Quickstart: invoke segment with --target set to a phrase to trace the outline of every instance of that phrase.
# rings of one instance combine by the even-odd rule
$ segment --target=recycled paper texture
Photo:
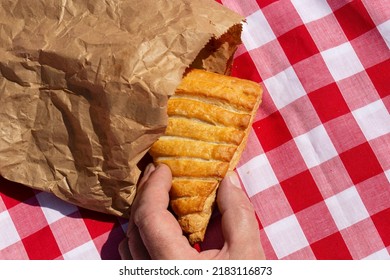
[[[6,178],[40,190],[52,192],[61,199],[89,209],[127,217],[141,171],[138,165],[154,141],[164,133],[167,119],[166,112],[167,97],[172,94],[179,83],[186,68],[190,65],[218,72],[227,72],[232,55],[239,42],[241,17],[212,0],[170,0],[164,1],[140,0],[118,1],[51,0],[39,1],[0,1],[0,175]]]

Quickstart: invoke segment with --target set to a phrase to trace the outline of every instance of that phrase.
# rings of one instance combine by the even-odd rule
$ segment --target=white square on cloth
[[[255,49],[271,41],[277,39],[271,28],[269,24],[261,10],[258,10],[246,18],[246,23],[243,24],[242,39],[245,46],[248,51]]]
[[[385,248],[372,254],[364,258],[364,260],[390,260],[390,255],[387,249]]]
[[[278,183],[278,181],[268,160],[265,154],[262,154],[252,159],[237,169],[237,173],[238,172],[246,190],[249,197],[251,197],[257,193],[266,189]]]
[[[267,235],[278,258],[280,259],[309,245],[309,244],[303,232],[295,215],[291,215],[274,223],[264,228]]]
[[[270,78],[265,80],[264,83],[270,95],[278,109],[280,109],[291,103],[301,97],[305,95],[306,93],[300,81],[292,67],[291,66],[283,71]]]
[[[323,0],[316,0],[314,4],[312,0],[292,0],[292,2],[294,6],[301,18],[304,23],[308,23],[316,20],[326,16],[332,13],[332,9],[328,5],[327,1]]]
[[[336,150],[323,125],[320,125],[306,133],[294,138],[294,140],[308,168],[311,168],[320,164],[334,157],[338,154]]]
[[[15,243],[20,240],[19,234],[18,233],[10,216],[8,211],[4,211],[0,213],[0,223],[1,227],[0,238],[0,250],[1,250]]]
[[[385,175],[389,183],[390,183],[390,169],[385,171]]]
[[[382,101],[383,100],[378,100],[354,111],[352,113],[367,140],[371,140],[384,135],[390,132],[390,115]]]
[[[347,42],[333,48],[328,49],[320,53],[321,54],[329,70],[335,81],[339,81],[343,79],[351,76],[364,70],[364,68],[352,46],[349,42]]]
[[[65,216],[75,212],[78,210],[77,207],[60,199],[56,197],[52,194],[44,192],[42,192],[38,194],[37,193],[36,197],[39,202],[39,203],[47,221],[48,221],[49,225]]]
[[[390,50],[390,20],[387,21],[377,26],[377,28],[382,36],[387,45],[387,46]]]
[[[325,202],[339,230],[344,229],[360,221],[369,217],[369,214],[362,201],[354,185],[353,186],[333,196],[326,199]]]
[[[93,241],[90,241],[86,243],[64,254],[63,255],[64,259],[67,260],[98,260],[102,259]]]

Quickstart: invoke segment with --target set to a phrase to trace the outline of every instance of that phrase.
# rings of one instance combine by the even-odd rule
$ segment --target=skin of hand
[[[181,228],[173,214],[168,210],[169,198],[169,192],[172,180],[171,170],[165,165],[161,164],[156,167],[151,163],[146,168],[138,186],[138,193],[133,202],[128,227],[127,238],[119,245],[119,251],[122,259],[153,259],[157,260],[168,259],[201,259],[208,260],[229,259],[233,260],[248,259],[265,259],[261,244],[258,226],[253,207],[246,195],[241,188],[239,180],[235,172],[229,172],[220,185],[217,194],[217,202],[221,216],[221,227],[224,243],[221,249],[212,249],[199,252],[189,244],[187,239],[182,233]]]

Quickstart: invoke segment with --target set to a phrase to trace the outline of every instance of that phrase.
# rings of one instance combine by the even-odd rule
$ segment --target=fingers
[[[152,172],[156,169],[153,163],[151,163],[147,165],[144,171],[144,173],[138,184],[138,190],[140,190],[143,186],[145,183],[149,178]]]
[[[143,177],[140,181],[137,195],[133,203],[129,225],[128,235],[130,252],[133,259],[194,259],[199,257],[198,252],[190,246],[174,216],[167,210],[169,202],[169,192],[172,182],[172,175],[169,168],[163,164],[156,167],[148,166]],[[231,259],[264,259],[264,254],[261,246],[258,225],[252,205],[246,195],[242,190],[237,175],[231,171],[222,182],[219,188],[217,200],[222,217],[221,225],[225,243],[219,256],[223,254]],[[215,250],[210,250],[210,257],[217,257]]]
[[[142,240],[149,254],[152,259],[183,259],[193,258],[196,251],[189,244],[186,238],[182,235],[182,231],[175,217],[167,210],[169,202],[169,192],[172,182],[172,177],[170,169],[165,165],[159,165],[156,169],[151,171],[147,179],[141,182],[142,185],[133,203],[131,217],[133,224],[138,230],[140,236],[137,236],[133,233],[135,237],[131,242],[139,242],[138,237]]]
[[[225,250],[228,250],[230,259],[264,259],[264,254],[261,246],[258,226],[253,207],[248,198],[241,188],[239,180],[235,172],[229,172],[221,184],[219,188],[217,200],[219,209],[222,215],[222,230],[225,240]]]
[[[131,209],[132,209],[129,221],[127,233],[128,238],[126,246],[127,245],[129,249],[129,255],[134,259],[139,259],[143,260],[150,259],[149,253],[144,245],[138,229],[134,222],[133,214],[135,207],[134,207],[137,197],[133,202]],[[144,185],[150,177],[151,173],[155,170],[155,166],[153,164],[149,164],[145,169],[144,174],[140,181],[138,185],[137,196],[139,196]],[[125,257],[129,257],[128,255]]]
[[[124,238],[120,243],[118,246],[118,248],[119,254],[122,260],[131,260],[132,258],[129,248],[128,243],[128,239],[126,238]]]

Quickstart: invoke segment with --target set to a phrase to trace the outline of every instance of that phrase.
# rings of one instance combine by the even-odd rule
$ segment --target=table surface
[[[387,0],[370,1],[324,0],[311,1],[221,0],[222,4],[246,17],[242,36],[243,44],[238,50],[234,62],[233,75],[262,83],[264,90],[263,102],[256,116],[246,149],[236,170],[258,216],[261,238],[267,259],[390,259],[390,75],[390,6]],[[0,259],[119,259],[117,247],[125,235],[127,220],[83,209],[62,201],[51,194],[34,190],[0,178]],[[209,232],[204,247],[208,246],[213,238]],[[217,223],[218,215],[214,215],[210,228]]]

